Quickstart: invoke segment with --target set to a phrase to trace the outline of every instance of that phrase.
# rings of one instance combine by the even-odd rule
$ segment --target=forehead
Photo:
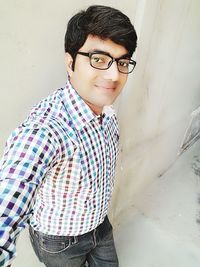
[[[89,35],[86,40],[83,46],[81,47],[79,51],[88,52],[99,51],[103,51],[108,53],[112,56],[116,58],[117,58],[128,53],[128,52],[125,47],[122,46],[113,42],[112,40],[108,39],[103,40],[97,36],[95,36]]]

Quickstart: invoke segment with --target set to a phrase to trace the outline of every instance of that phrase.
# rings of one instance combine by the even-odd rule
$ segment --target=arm
[[[16,240],[20,232],[26,225],[32,213],[32,204],[33,204],[37,186],[41,183],[52,163],[56,154],[55,141],[50,133],[45,128],[39,129],[28,129],[20,126],[8,140],[4,155],[1,162],[0,171],[0,266],[9,266],[13,258],[16,254]]]

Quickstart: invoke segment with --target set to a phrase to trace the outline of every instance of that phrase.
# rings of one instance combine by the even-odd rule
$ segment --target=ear
[[[65,53],[65,63],[68,74],[70,77],[72,76],[73,72],[72,68],[73,60],[72,56],[68,53]]]

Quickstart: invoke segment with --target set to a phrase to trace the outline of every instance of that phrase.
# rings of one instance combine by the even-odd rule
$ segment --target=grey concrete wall
[[[200,64],[199,60],[200,48],[200,2],[195,0],[176,1],[164,1],[150,0],[145,2],[140,33],[140,38],[137,53],[137,66],[136,73],[130,78],[127,90],[124,90],[119,104],[119,113],[121,125],[121,147],[122,151],[121,164],[119,172],[119,177],[123,177],[123,183],[119,180],[120,185],[117,200],[121,196],[120,202],[127,205],[127,202],[132,202],[132,198],[135,193],[144,188],[147,184],[164,173],[175,160],[186,128],[189,122],[190,113],[200,105],[200,78],[199,74]],[[119,193],[126,190],[126,195]]]

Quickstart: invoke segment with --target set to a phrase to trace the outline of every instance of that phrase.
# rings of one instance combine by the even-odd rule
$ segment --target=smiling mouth
[[[115,87],[114,86],[100,85],[94,85],[98,88],[101,88],[107,90],[115,90]]]

